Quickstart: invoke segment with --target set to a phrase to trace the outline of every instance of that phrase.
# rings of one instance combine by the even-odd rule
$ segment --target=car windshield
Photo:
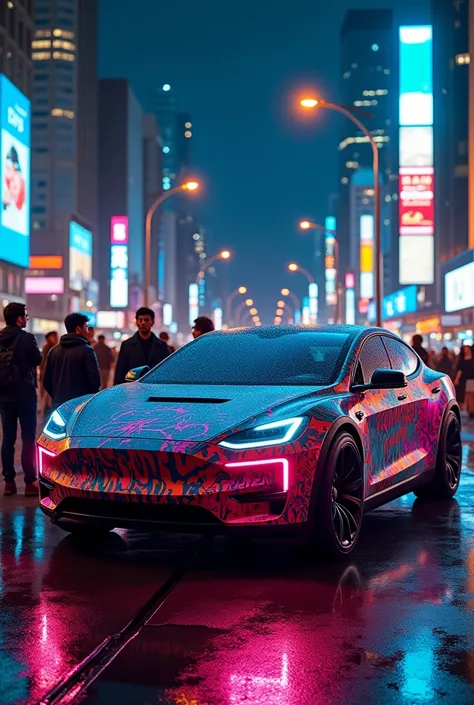
[[[269,331],[262,330],[205,335],[182,348],[155,368],[140,381],[144,383],[163,384],[234,385],[322,385],[331,384],[336,380],[347,353],[349,335],[341,333],[330,333],[300,330],[285,332],[281,329]]]

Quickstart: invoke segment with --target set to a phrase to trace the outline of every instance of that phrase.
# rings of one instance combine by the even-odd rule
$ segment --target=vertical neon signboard
[[[129,299],[128,254],[128,216],[112,216],[110,226],[110,240],[111,244],[110,265],[110,306],[113,308],[127,308]]]
[[[345,276],[345,320],[346,324],[353,325],[355,324],[356,307],[355,306],[355,276],[353,272],[348,272]]]
[[[360,299],[372,299],[374,296],[374,219],[373,215],[362,215],[360,218]]]
[[[337,245],[334,233],[336,230],[336,220],[334,216],[330,216],[325,218],[325,282],[326,304],[329,306],[335,306],[337,303],[337,285],[336,281],[337,277],[337,258],[336,249]]]
[[[431,25],[403,26],[399,28],[400,79],[399,90],[399,276],[400,284],[415,284],[424,285],[434,283],[434,223],[433,112],[433,33]]]

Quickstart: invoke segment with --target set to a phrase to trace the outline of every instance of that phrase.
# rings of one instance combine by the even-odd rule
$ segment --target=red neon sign
[[[399,186],[399,214],[400,234],[404,235],[415,234],[423,234],[432,235],[434,231],[434,182],[433,169],[429,167],[425,169],[416,168],[412,169],[408,168],[400,169]]]

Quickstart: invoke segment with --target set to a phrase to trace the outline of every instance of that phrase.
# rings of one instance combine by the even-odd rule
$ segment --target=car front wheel
[[[315,510],[313,542],[318,552],[330,557],[348,556],[354,549],[357,543],[362,525],[364,484],[363,477],[363,463],[359,449],[352,435],[342,431],[334,440],[325,461],[321,476],[316,480],[318,484]]]
[[[461,476],[462,458],[461,427],[457,415],[451,410],[446,414],[440,436],[435,472],[429,484],[414,491],[415,495],[421,499],[449,499],[453,497],[458,488]]]

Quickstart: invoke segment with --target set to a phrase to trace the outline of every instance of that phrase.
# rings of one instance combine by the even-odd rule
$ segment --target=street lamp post
[[[230,251],[224,250],[206,260],[200,269],[196,278],[195,283],[198,285],[203,278],[206,271],[213,263],[220,259],[223,260],[229,260],[231,256]]]
[[[240,286],[233,292],[227,297],[226,302],[225,310],[226,314],[226,323],[229,324],[231,319],[232,311],[232,303],[239,294],[244,296],[247,292],[247,288],[244,286]]]
[[[340,291],[339,283],[340,269],[339,242],[337,238],[337,233],[333,230],[327,228],[319,223],[315,223],[310,221],[304,220],[305,221],[300,221],[299,226],[301,230],[319,230],[329,234],[333,237],[334,243],[335,258],[336,280],[335,284],[336,290],[336,297],[335,316],[336,324],[339,320],[340,309],[339,302],[339,289]]]
[[[340,113],[352,121],[367,138],[371,145],[373,154],[374,192],[375,212],[374,216],[375,224],[375,290],[376,324],[378,327],[382,327],[382,266],[381,243],[380,204],[379,161],[378,147],[371,133],[361,121],[349,110],[340,104],[312,98],[307,98],[300,101],[300,104],[305,108],[312,109],[318,107],[329,109]]]
[[[309,284],[309,300],[310,300],[312,309],[311,314],[311,323],[317,323],[317,309],[318,305],[317,298],[318,294],[317,290],[318,288],[315,282],[313,275],[306,269],[295,263],[290,263],[288,266],[288,270],[292,272],[299,272],[304,275],[307,279]]]
[[[283,288],[280,293],[284,297],[290,297],[292,300],[294,304],[294,314],[298,311],[301,315],[301,302],[299,298],[297,297],[295,293],[286,288]]]
[[[152,221],[154,213],[162,204],[166,200],[173,195],[184,191],[188,191],[192,192],[199,188],[198,182],[190,181],[166,191],[162,192],[151,205],[146,215],[145,232],[145,294],[144,298],[146,307],[150,305],[150,296],[149,292],[151,284],[151,233]],[[152,197],[156,194],[150,194],[149,197]]]

